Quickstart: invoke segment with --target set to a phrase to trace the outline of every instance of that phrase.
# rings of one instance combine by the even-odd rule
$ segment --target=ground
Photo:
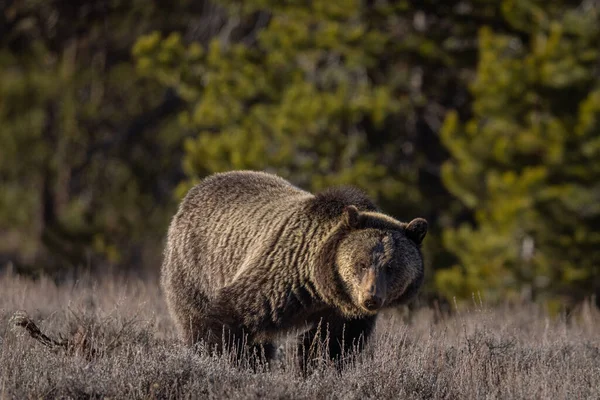
[[[324,361],[309,377],[303,377],[296,368],[293,353],[284,348],[278,364],[255,372],[243,363],[236,365],[226,357],[211,356],[202,351],[195,352],[177,343],[175,331],[156,281],[109,278],[89,278],[56,286],[50,279],[31,280],[4,273],[0,278],[0,399],[19,398],[235,398],[361,399],[365,398],[442,399],[480,398],[493,399],[599,399],[600,392],[600,312],[584,305],[569,316],[550,316],[540,307],[529,304],[490,308],[481,303],[460,306],[454,315],[441,318],[432,310],[424,309],[407,317],[399,313],[388,313],[379,320],[374,340],[362,355],[348,362],[342,373]],[[27,335],[23,328],[13,328],[10,318],[18,310],[25,310],[45,333],[56,337],[77,331],[85,337],[86,346],[70,351],[48,349]]]

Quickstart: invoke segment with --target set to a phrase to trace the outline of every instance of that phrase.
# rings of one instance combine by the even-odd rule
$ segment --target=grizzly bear
[[[329,189],[315,195],[300,189],[282,178],[264,172],[235,171],[210,175],[187,193],[169,227],[161,278],[168,306],[183,341],[192,344],[202,341],[214,348],[221,348],[225,337],[239,339],[252,346],[260,346],[266,358],[273,357],[273,342],[284,332],[306,329],[300,344],[304,349],[316,339],[327,341],[326,349],[334,359],[364,342],[371,335],[378,312],[407,302],[416,294],[423,282],[424,271],[420,245],[427,231],[427,222],[420,217],[406,224],[382,213],[367,196],[357,189],[349,187]]]

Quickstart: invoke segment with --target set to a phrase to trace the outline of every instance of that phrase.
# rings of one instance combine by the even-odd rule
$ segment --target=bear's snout
[[[385,274],[378,273],[377,268],[369,268],[362,277],[361,286],[362,295],[358,297],[360,306],[369,311],[375,311],[382,307],[385,299],[386,291],[386,287]]]
[[[383,302],[383,299],[377,296],[373,296],[368,298],[363,301],[363,307],[370,311],[374,311],[378,309],[382,306]]]

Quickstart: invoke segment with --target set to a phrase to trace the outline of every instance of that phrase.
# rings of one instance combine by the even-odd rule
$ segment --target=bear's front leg
[[[370,316],[365,318],[355,319],[347,319],[339,317],[324,319],[315,327],[303,334],[298,352],[301,370],[305,374],[320,361],[323,361],[323,357],[335,362],[338,369],[343,366],[344,357],[349,354],[362,351],[367,341],[374,329],[376,316]]]

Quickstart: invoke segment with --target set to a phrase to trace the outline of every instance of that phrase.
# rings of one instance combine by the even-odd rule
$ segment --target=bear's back
[[[218,173],[206,178],[190,190],[182,202],[182,207],[203,207],[212,205],[223,208],[231,208],[238,205],[242,207],[256,203],[261,203],[269,199],[299,195],[309,195],[309,193],[297,188],[284,179],[275,175],[257,171],[234,171],[230,172]]]
[[[282,178],[267,173],[251,171],[235,171],[215,174],[206,178],[190,190],[183,200],[170,228],[167,247],[168,257],[172,257],[175,265],[165,265],[169,268],[182,268],[199,279],[206,291],[211,292],[228,284],[247,261],[274,239],[281,228],[313,195],[294,186]]]

